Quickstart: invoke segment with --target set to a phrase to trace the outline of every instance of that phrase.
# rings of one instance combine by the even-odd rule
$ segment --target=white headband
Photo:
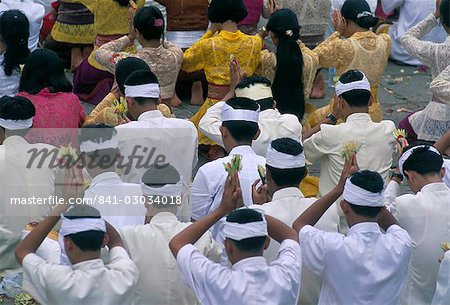
[[[33,123],[33,117],[30,118],[25,120],[12,120],[0,118],[0,126],[8,130],[19,130],[26,129],[31,127]]]
[[[80,143],[80,151],[83,153],[89,153],[93,152],[97,150],[108,149],[117,149],[118,147],[118,141],[117,136],[114,136],[110,139],[99,143],[92,141],[84,141]]]
[[[148,196],[165,196],[169,197],[170,196],[174,197],[177,196],[181,196],[183,188],[183,184],[182,184],[181,180],[175,184],[165,184],[164,186],[160,187],[151,187],[147,185],[141,181],[140,184],[143,194],[143,195]]]
[[[233,240],[238,241],[249,238],[266,236],[268,235],[267,222],[263,213],[261,209],[253,209],[256,211],[260,212],[262,216],[262,221],[253,222],[242,224],[231,222],[225,221],[223,231],[225,237]]]
[[[159,84],[155,83],[151,83],[149,84],[145,84],[132,86],[130,85],[125,85],[125,96],[133,98],[133,97],[150,98],[159,98],[160,94],[160,91]]]
[[[378,193],[374,193],[366,190],[353,184],[349,177],[346,181],[343,194],[343,199],[348,202],[354,205],[372,207],[383,207],[384,205],[383,192]]]
[[[257,111],[241,109],[235,109],[228,105],[225,102],[222,108],[222,120],[223,122],[228,121],[246,121],[258,123],[259,115],[259,106]]]
[[[428,147],[430,152],[431,151],[434,152],[440,156],[442,156],[441,155],[437,149],[432,146],[424,145],[418,145],[408,150],[402,154],[398,161],[399,172],[402,174],[404,174],[403,170],[403,166],[404,164],[407,160],[414,152],[415,150],[419,148],[423,148]]]
[[[283,153],[275,150],[270,144],[267,149],[266,156],[266,164],[275,168],[280,169],[285,169],[298,168],[306,166],[304,153],[303,152],[300,154],[295,156]]]
[[[344,84],[339,81],[336,84],[335,88],[335,92],[338,97],[347,92],[354,90],[365,90],[370,91],[371,88],[368,80],[364,73],[363,74],[363,79],[361,80],[348,83]]]
[[[106,228],[105,221],[100,218],[83,218],[69,219],[62,216],[61,230],[60,228],[59,234],[64,237],[71,234],[76,234],[82,232],[93,230],[94,231],[99,231],[106,232]]]
[[[273,98],[271,87],[265,84],[254,84],[250,86],[245,88],[239,88],[235,89],[235,96],[238,97],[244,97],[249,98],[256,101],[268,98]]]

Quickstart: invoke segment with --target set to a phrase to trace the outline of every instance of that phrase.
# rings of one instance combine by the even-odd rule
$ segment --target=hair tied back
[[[366,17],[375,17],[375,15],[371,12],[367,11],[363,11],[365,12],[360,13],[357,15],[357,19],[358,19]]]

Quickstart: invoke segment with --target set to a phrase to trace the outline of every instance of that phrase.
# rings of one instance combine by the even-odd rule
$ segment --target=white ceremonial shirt
[[[19,71],[15,70],[13,70],[11,75],[9,76],[6,75],[4,70],[4,66],[0,64],[0,97],[7,95],[8,96],[15,96],[18,92],[19,94],[19,87],[21,75]],[[4,54],[0,54],[0,63],[3,63],[4,59]]]
[[[416,305],[417,304],[430,304],[435,293],[436,283],[439,267],[437,260],[442,254],[440,247],[440,243],[450,241],[450,232],[448,229],[450,222],[450,189],[442,182],[425,185],[418,194],[407,194],[397,197],[399,193],[399,186],[395,181],[391,181],[385,191],[386,206],[396,218],[401,226],[409,233],[413,242],[412,247],[412,253],[409,270],[408,279],[403,298],[402,304]]]
[[[295,240],[285,240],[281,245],[278,259],[268,265],[264,257],[260,256],[252,257],[240,260],[230,267],[215,263],[206,258],[193,245],[189,244],[180,249],[177,256],[177,261],[183,279],[195,292],[202,305],[222,305],[226,304],[241,305],[255,305],[268,304],[272,305],[285,304],[296,304],[300,287],[301,270],[302,260],[300,246]]]
[[[280,220],[290,227],[292,226],[294,221],[308,208],[318,199],[314,198],[305,198],[301,191],[297,188],[293,187],[288,187],[277,191],[273,194],[272,201],[261,205],[253,205],[252,208],[261,209],[267,214]],[[301,280],[302,286],[299,300],[299,304],[317,304],[319,297],[320,290],[322,282],[320,278],[308,270],[303,267]],[[331,212],[329,209],[319,220],[315,227],[325,231],[334,232],[338,231],[339,220],[336,212]],[[280,244],[271,238],[269,246],[264,252],[264,256],[269,263],[277,259]],[[335,208],[334,204],[330,209]]]
[[[39,42],[39,38],[40,30],[42,26],[43,20],[45,13],[45,8],[43,5],[35,3],[33,0],[1,0],[0,5],[0,13],[4,11],[15,9],[22,11],[26,16],[28,18],[30,26],[30,34],[28,42],[28,46],[31,52],[37,48]]]
[[[450,304],[450,251],[448,251],[444,254],[444,258],[440,264],[438,276],[437,278],[436,289],[431,305],[446,305]]]
[[[387,179],[392,162],[392,156],[396,141],[392,133],[395,129],[395,124],[391,121],[385,120],[378,123],[373,122],[368,113],[356,113],[349,116],[344,123],[337,125],[321,125],[321,130],[304,141],[304,150],[306,159],[310,162],[320,161],[319,195],[323,196],[332,190],[339,182],[345,161],[341,155],[343,148],[343,144],[350,141],[355,141],[362,145],[356,156],[358,164],[361,169],[366,169],[378,172],[385,181]],[[340,217],[340,229],[342,233],[346,232],[348,225],[339,205],[338,210]]]
[[[436,0],[381,0],[382,8],[385,13],[389,13],[398,8],[400,9],[399,20],[392,25],[389,29],[389,34],[392,39],[391,53],[390,57],[395,60],[411,65],[419,65],[422,63],[409,54],[402,46],[400,40],[404,33],[423,20],[430,14],[434,13],[436,9]],[[422,40],[431,41],[437,43],[441,43],[445,41],[447,35],[441,27],[436,27],[428,34]]]
[[[84,198],[88,204],[98,209],[103,219],[110,223],[114,228],[119,229],[126,225],[145,224],[145,217],[147,210],[144,205],[144,199],[142,196],[142,190],[140,184],[124,183],[116,172],[105,172],[94,177],[89,187],[85,192]]]
[[[26,255],[22,263],[24,274],[24,279],[23,288],[41,304],[56,305],[84,305],[88,304],[105,305],[131,304],[139,274],[135,264],[129,257],[125,249],[121,247],[114,247],[109,252],[111,262],[105,266],[101,259],[96,259],[85,261],[72,265],[61,265],[49,263],[33,253]]]
[[[407,232],[395,224],[391,226],[383,234],[377,223],[364,222],[352,226],[346,236],[339,233],[324,232],[311,226],[304,226],[299,233],[299,237],[303,260],[303,266],[317,275],[324,278],[318,305],[340,304],[349,304],[356,305],[363,304],[396,305],[400,303],[401,293],[405,283],[408,270],[408,263],[411,251],[411,240]]]
[[[185,285],[182,280],[176,261],[171,252],[168,245],[172,238],[191,224],[179,222],[174,214],[167,212],[160,212],[153,217],[149,224],[129,226],[120,229],[119,232],[129,253],[131,258],[136,264],[138,269],[141,270],[135,295],[133,299],[133,305],[190,305],[197,304],[197,299],[192,289]],[[194,246],[204,255],[214,261],[219,261],[221,253],[221,247],[213,239],[210,232],[208,230]]]
[[[260,131],[260,134],[257,139],[252,142],[252,149],[260,156],[266,156],[267,147],[270,145],[273,140],[285,137],[301,141],[302,127],[297,117],[291,114],[282,114],[276,109],[268,109],[260,112],[258,123]],[[199,130],[206,136],[223,147],[224,147],[220,131],[219,129],[222,124],[222,109],[224,102],[219,102],[208,109],[207,113],[204,115],[199,124]]]

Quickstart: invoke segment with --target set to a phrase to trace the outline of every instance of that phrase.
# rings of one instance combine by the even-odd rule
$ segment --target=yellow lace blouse
[[[116,1],[112,0],[97,0],[95,11],[94,27],[97,35],[124,35],[129,33],[130,27],[128,15],[128,8],[119,5]],[[139,8],[143,7],[145,3],[145,0],[140,0],[135,2]]]

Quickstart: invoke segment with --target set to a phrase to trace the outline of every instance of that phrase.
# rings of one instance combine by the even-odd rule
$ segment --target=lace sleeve
[[[213,36],[212,32],[208,30],[201,38],[201,39],[194,44],[184,52],[182,68],[181,69],[186,72],[193,72],[201,70],[204,68],[204,57],[202,48],[204,40],[209,38]]]
[[[339,70],[345,67],[350,64],[355,53],[354,49],[351,43],[346,39],[341,39],[339,32],[335,32],[323,42],[313,50],[319,56],[319,62],[320,66],[326,68],[333,67]]]
[[[446,104],[450,104],[450,66],[448,66],[445,70],[438,75],[431,83],[430,86],[430,90],[434,96],[440,100],[442,102]]]
[[[114,74],[116,65],[120,60],[129,57],[129,54],[126,52],[122,52],[125,48],[131,44],[130,39],[126,36],[125,36],[118,39],[105,44],[100,47],[94,54],[94,58],[98,63],[104,67],[110,72]]]
[[[268,79],[272,82],[273,82],[275,76],[276,66],[276,55],[273,53],[267,50],[263,50],[261,53],[261,57],[260,62],[255,72],[256,75],[259,75],[264,77]]]

